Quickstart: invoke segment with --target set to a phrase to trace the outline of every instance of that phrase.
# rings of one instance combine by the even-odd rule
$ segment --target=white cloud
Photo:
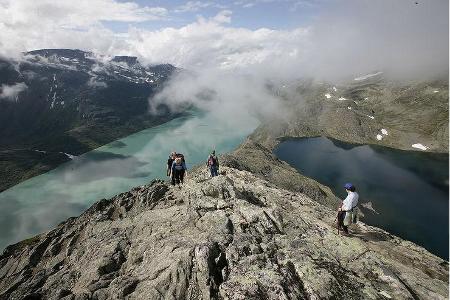
[[[268,83],[264,75],[252,74],[250,75],[234,70],[215,69],[204,69],[200,72],[191,72],[181,73],[174,77],[158,95],[149,102],[153,108],[160,104],[168,105],[174,110],[180,107],[187,103],[192,104],[201,109],[210,112],[215,120],[220,123],[227,124],[233,128],[233,123],[238,128],[246,119],[250,118],[259,120],[282,115],[286,115],[287,111],[285,111],[279,100],[270,89]]]
[[[190,69],[212,68],[229,69],[237,68],[270,76],[296,77],[307,76],[331,80],[340,79],[381,70],[402,75],[407,74],[423,76],[448,70],[448,3],[424,0],[415,5],[406,0],[392,1],[383,0],[373,1],[364,0],[341,2],[330,1],[329,10],[321,12],[308,27],[285,30],[278,30],[263,28],[253,30],[245,28],[234,27],[231,22],[231,11],[225,10],[208,19],[201,17],[193,23],[177,28],[168,27],[157,30],[141,29],[135,23],[124,33],[115,33],[102,25],[101,20],[106,19],[134,22],[154,18],[150,8],[140,10],[138,5],[130,2],[122,3],[106,0],[79,1],[81,8],[47,0],[40,1],[34,7],[27,1],[12,1],[0,0],[0,5],[8,9],[0,11],[0,54],[13,54],[22,51],[43,48],[76,48],[94,51],[108,55],[137,55],[143,62],[156,63],[164,62]],[[244,5],[252,1],[237,1]],[[81,14],[89,8],[92,12]]]
[[[216,16],[211,19],[212,21],[220,24],[223,23],[230,23],[231,21],[231,19],[232,11],[228,10],[221,10]]]
[[[61,26],[71,28],[84,28],[102,21],[137,22],[156,20],[166,17],[168,10],[162,7],[150,7],[146,6],[142,7],[133,2],[120,2],[112,0],[92,0],[62,1],[42,0],[33,2],[25,0],[0,0],[1,9],[1,17],[2,23],[12,26],[25,26],[34,21],[40,21],[46,23],[50,22],[55,26]]]
[[[16,100],[19,93],[27,89],[28,88],[26,84],[24,83],[17,83],[13,85],[7,85],[3,84],[0,89],[0,99],[4,99],[14,101]]]
[[[213,6],[216,5],[212,2],[200,1],[189,1],[184,4],[180,6],[178,6],[175,10],[175,12],[195,12],[200,10],[201,9]]]
[[[257,30],[229,27],[225,24],[230,21],[231,11],[223,11],[209,19],[200,18],[198,21],[178,29],[168,28],[156,31],[150,31],[135,29],[131,32],[127,47],[130,51],[134,51],[144,60],[151,63],[168,62],[178,66],[190,69],[216,68],[225,69],[245,68],[252,65],[264,65],[268,62],[272,66],[277,62],[280,68],[287,64],[285,60],[299,60],[303,52],[301,46],[306,44],[309,33],[308,29],[301,28],[288,31],[271,30],[263,28]],[[276,68],[270,74],[278,73]]]
[[[120,2],[113,0],[90,0],[64,1],[42,0],[38,1],[18,0],[0,0],[0,54],[7,56],[17,56],[17,52],[42,48],[61,47],[97,50],[104,50],[119,42],[120,38],[102,25],[103,21],[127,22],[132,23],[166,19],[168,14],[167,8],[142,6],[132,2]]]
[[[301,8],[310,7],[314,7],[315,4],[314,0],[296,0],[295,2],[294,0],[290,9],[292,11],[296,11],[300,9]]]
[[[99,81],[95,77],[91,77],[87,83],[87,84],[89,87],[98,88],[107,88],[108,85],[105,82]]]
[[[318,1],[316,0],[305,0],[301,1],[297,0],[239,0],[233,2],[234,5],[239,6],[243,8],[250,8],[256,6],[260,4],[279,3],[286,3],[292,5],[292,7],[299,6],[300,2],[306,2],[304,3],[311,1]]]

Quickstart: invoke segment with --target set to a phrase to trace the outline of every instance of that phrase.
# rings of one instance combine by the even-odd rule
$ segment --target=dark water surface
[[[314,138],[286,140],[278,145],[274,152],[277,157],[287,162],[305,175],[312,178],[330,187],[336,195],[342,198],[346,195],[343,185],[347,182],[351,182],[355,185],[360,196],[360,203],[371,202],[377,213],[360,206],[365,215],[364,222],[368,224],[377,226],[405,239],[415,242],[435,254],[447,260],[449,256],[449,197],[448,172],[449,160],[447,154],[437,154],[403,151],[377,146],[358,146],[340,142],[322,137]]]

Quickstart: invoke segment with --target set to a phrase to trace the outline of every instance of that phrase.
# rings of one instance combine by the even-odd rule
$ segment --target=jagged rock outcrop
[[[391,235],[382,230],[360,223],[354,226],[352,237],[340,237],[333,226],[335,215],[333,211],[302,194],[283,189],[246,171],[223,167],[224,175],[209,179],[205,171],[191,172],[183,188],[173,187],[159,180],[109,199],[99,201],[79,217],[69,219],[50,232],[8,247],[0,257],[0,299],[423,299],[446,299],[448,294],[448,264],[420,247]]]

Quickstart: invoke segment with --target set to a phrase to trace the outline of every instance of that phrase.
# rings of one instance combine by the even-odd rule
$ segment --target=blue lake
[[[292,139],[281,142],[274,151],[275,155],[280,159],[285,161],[305,175],[314,179],[332,188],[333,192],[342,199],[346,194],[343,185],[347,182],[351,182],[355,185],[360,196],[360,203],[371,202],[376,212],[362,207],[365,216],[363,221],[370,225],[374,225],[403,238],[414,242],[422,246],[431,252],[447,260],[449,256],[449,176],[448,169],[449,163],[448,154],[438,154],[403,151],[377,146],[358,146],[340,142],[322,137],[316,138]]]
[[[0,252],[8,245],[48,230],[69,217],[77,216],[95,202],[103,198],[108,198],[137,186],[146,184],[156,178],[166,178],[166,164],[169,153],[174,150],[185,155],[188,168],[205,161],[210,151],[214,148],[218,154],[230,151],[237,147],[258,125],[258,121],[250,116],[244,120],[228,120],[215,115],[192,111],[190,116],[176,119],[162,125],[141,131],[101,147],[78,157],[47,173],[34,177],[0,193]]]

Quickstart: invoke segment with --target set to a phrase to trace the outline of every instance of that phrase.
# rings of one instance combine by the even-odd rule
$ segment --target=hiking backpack
[[[217,166],[217,158],[215,156],[211,155],[210,155],[208,159],[208,166]]]

